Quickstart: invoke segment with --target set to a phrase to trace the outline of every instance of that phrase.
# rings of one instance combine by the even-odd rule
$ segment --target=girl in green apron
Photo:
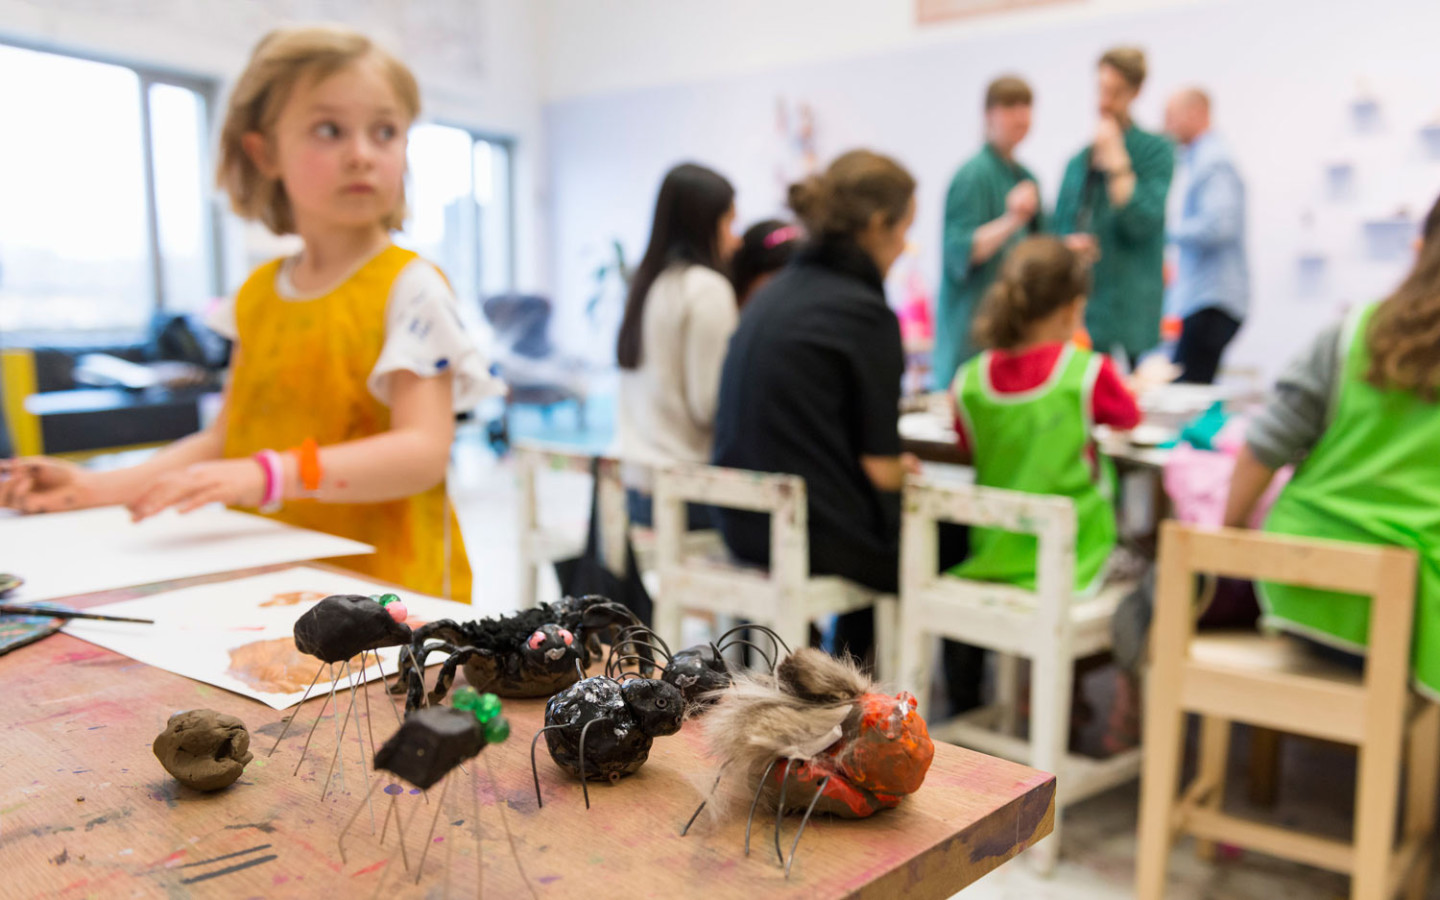
[[[1112,362],[1104,355],[1076,347],[1071,338],[1082,330],[1089,276],[1078,257],[1055,237],[1025,239],[1012,251],[982,305],[975,327],[976,345],[988,348],[963,366],[952,383],[960,442],[972,457],[978,485],[1071,498],[1077,511],[1076,592],[1086,592],[1098,586],[1106,561],[1116,542],[1116,523],[1109,493],[1113,475],[1107,462],[1098,454],[1091,433],[1097,423],[1127,431],[1139,423],[1140,411]],[[969,579],[1003,582],[1034,589],[1036,573],[1036,537],[991,529],[971,529],[971,556],[951,573]]]
[[[1342,326],[1325,331],[1282,377],[1265,411],[1253,421],[1232,479],[1225,524],[1241,528],[1279,465],[1303,459],[1271,511],[1264,530],[1280,534],[1409,547],[1420,555],[1412,659],[1415,687],[1440,700],[1440,402],[1440,205],[1438,201],[1426,220],[1416,266],[1388,299],[1353,310]],[[1269,583],[1257,585],[1267,623],[1340,649],[1363,654],[1368,638],[1369,599],[1358,596]]]

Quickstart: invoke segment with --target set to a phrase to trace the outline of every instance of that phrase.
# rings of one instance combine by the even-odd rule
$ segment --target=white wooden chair
[[[518,529],[522,572],[519,602],[521,610],[538,604],[538,579],[541,568],[560,560],[579,556],[585,545],[587,533],[549,529],[542,524],[538,501],[538,480],[543,472],[572,472],[589,476],[596,457],[564,448],[538,444],[516,442],[513,455],[518,491]],[[623,537],[628,527],[624,488],[620,481],[618,460],[601,456],[599,463],[602,555],[610,569],[618,573],[623,572],[625,564]]]
[[[1162,900],[1170,847],[1178,834],[1194,834],[1203,857],[1220,841],[1349,875],[1353,900],[1380,900],[1400,894],[1409,900],[1426,897],[1432,861],[1440,758],[1440,706],[1411,693],[1408,686],[1417,565],[1414,553],[1398,548],[1282,537],[1245,531],[1203,532],[1169,521],[1162,529],[1144,737],[1147,753],[1142,784],[1137,865],[1139,900]],[[1232,721],[1358,746],[1359,758],[1353,842],[1325,838],[1223,813],[1222,802]],[[1356,593],[1370,597],[1369,650],[1363,674],[1317,658],[1286,638],[1254,632],[1195,635],[1193,601],[1196,574],[1212,574]],[[1177,796],[1187,712],[1201,718],[1200,756],[1195,779]],[[1407,767],[1402,840],[1395,846],[1402,763]]]
[[[793,649],[808,645],[810,623],[823,617],[869,609],[874,610],[876,672],[881,680],[893,678],[895,597],[880,594],[836,576],[810,575],[807,498],[804,480],[798,476],[693,465],[657,471],[655,482],[655,525],[660,591],[654,598],[656,631],[674,647],[680,644],[681,617],[687,612],[702,612],[770,626]],[[770,514],[770,570],[736,561],[723,551],[687,553],[685,503]]]
[[[921,709],[927,711],[938,636],[996,651],[996,703],[943,722],[932,722],[930,732],[938,738],[1036,767],[1057,776],[1056,816],[1053,834],[1030,851],[1040,872],[1051,872],[1059,855],[1062,808],[1138,776],[1141,754],[1138,748],[1101,761],[1068,753],[1074,662],[1111,646],[1110,617],[1129,586],[1114,586],[1092,597],[1077,597],[1073,593],[1076,519],[1071,499],[951,483],[939,484],[911,478],[905,488],[901,546],[900,654],[903,686],[919,697]],[[1038,547],[1036,591],[939,574],[938,528],[943,521],[1036,535]],[[1031,659],[1031,692],[1029,741],[1017,738],[1019,658]]]

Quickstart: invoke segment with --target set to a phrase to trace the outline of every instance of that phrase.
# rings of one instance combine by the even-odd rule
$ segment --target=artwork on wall
[[[1425,155],[1428,159],[1440,161],[1440,115],[1436,119],[1425,125],[1418,131]]]
[[[1396,261],[1409,259],[1413,252],[1412,244],[1417,234],[1417,222],[1408,209],[1402,208],[1390,216],[1365,221],[1362,226],[1364,235],[1366,252],[1370,259],[1378,261]]]
[[[1355,199],[1357,187],[1356,170],[1354,164],[1348,161],[1341,161],[1328,164],[1325,171],[1326,194],[1332,202],[1345,202]]]
[[[1078,3],[1086,0],[916,0],[916,18],[919,25],[932,24],[969,17],[1007,12],[1030,7],[1063,3]]]
[[[1352,127],[1357,134],[1372,134],[1380,131],[1383,126],[1382,108],[1378,99],[1362,79],[1357,95],[1350,105],[1350,114]]]
[[[783,96],[776,97],[776,111],[775,126],[781,149],[775,172],[780,198],[787,196],[789,186],[817,173],[821,167],[817,141],[816,118],[813,108],[807,101],[802,100],[792,103]]]

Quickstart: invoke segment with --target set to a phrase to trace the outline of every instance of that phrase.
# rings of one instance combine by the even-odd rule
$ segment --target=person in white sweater
[[[617,343],[617,360],[621,369],[618,412],[618,440],[632,523],[649,526],[652,521],[651,485],[653,469],[678,462],[709,463],[719,382],[729,340],[738,320],[738,306],[731,282],[722,274],[739,241],[733,233],[734,189],[724,177],[703,166],[686,163],[669,170],[659,190],[648,248],[632,279]],[[691,527],[703,527],[709,523],[702,509],[690,509]]]

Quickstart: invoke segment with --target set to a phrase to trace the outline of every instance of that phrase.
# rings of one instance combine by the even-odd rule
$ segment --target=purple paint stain
[[[413,788],[408,792],[412,795],[420,794],[422,792],[417,788]]]
[[[434,838],[433,842],[438,843],[443,842],[444,839],[442,835],[442,837],[438,837]]]
[[[385,794],[393,795],[399,795],[404,793],[404,788],[397,784],[389,784],[384,789]]]
[[[537,879],[541,884],[549,884],[562,879],[562,876],[556,875],[548,875],[546,876],[542,876]]]

